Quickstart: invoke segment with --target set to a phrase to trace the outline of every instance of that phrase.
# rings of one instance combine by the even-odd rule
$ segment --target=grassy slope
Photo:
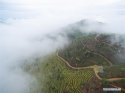
[[[94,75],[95,77],[93,70],[91,69],[79,70],[75,70],[71,69],[64,64],[66,63],[63,62],[54,55],[51,55],[42,62],[41,60],[36,60],[39,61],[33,64],[27,65],[25,69],[35,77],[36,77],[38,82],[37,86],[33,85],[35,86],[31,89],[33,91],[30,93],[42,93],[40,92],[47,93],[85,93],[86,91],[83,92],[84,88],[88,88],[88,85],[85,84],[89,83],[91,86],[90,81],[90,79],[92,83],[93,81],[92,79]],[[93,35],[89,35],[91,36],[86,36],[75,37],[75,41],[70,45],[70,47],[65,49],[65,51],[63,49],[64,55],[62,56],[67,56],[67,58],[65,57],[64,58],[68,60],[70,62],[74,62],[73,64],[77,63],[78,64],[77,66],[90,66],[95,64],[100,65],[106,66],[109,65],[104,58],[98,55],[94,54],[91,54],[93,53],[88,51],[94,51],[100,54],[108,55],[108,54],[112,57],[112,55],[113,53],[114,55],[115,50],[107,44],[105,43],[99,43],[97,44],[95,43]],[[123,71],[125,70],[124,68],[120,69],[122,67],[114,68],[116,69],[108,67],[103,69],[105,73],[106,71],[107,75],[101,77],[107,78],[112,76],[111,75],[110,72],[111,74],[114,70],[115,75],[117,76],[119,72],[116,73],[115,71]],[[86,43],[86,39],[88,42],[86,48],[84,48],[83,43]],[[109,53],[110,51],[112,54],[109,54]],[[70,37],[74,38],[73,36]],[[91,46],[94,45],[95,47]],[[73,60],[72,58],[73,55]],[[94,84],[93,86],[95,87]],[[100,93],[102,92],[97,92]],[[79,34],[77,35],[79,36]],[[81,42],[82,39],[82,43]],[[95,93],[94,91],[93,93]],[[96,48],[98,49],[95,49]]]
[[[33,89],[37,90],[32,92],[33,93],[41,93],[42,90],[43,92],[44,93],[84,93],[82,89],[82,86],[84,86],[84,84],[88,82],[94,75],[94,73],[92,69],[80,70],[75,70],[71,69],[64,64],[64,62],[63,62],[54,55],[51,56],[45,60],[44,61],[44,62],[39,61],[38,63],[33,64],[33,66],[31,65],[26,68],[28,72],[29,72],[34,76],[37,78],[38,82],[38,86],[33,88]]]

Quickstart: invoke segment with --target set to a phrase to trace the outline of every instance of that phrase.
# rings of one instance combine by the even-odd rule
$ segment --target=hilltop
[[[72,24],[64,29],[64,34],[61,33],[61,35],[66,35],[69,40],[69,44],[67,45],[62,49],[58,49],[58,51],[44,58],[44,60],[41,58],[37,59],[33,64],[27,64],[24,68],[27,72],[36,77],[38,83],[36,87],[31,88],[31,93],[42,93],[40,92],[49,93],[103,93],[102,87],[122,87],[123,92],[124,90],[125,76],[125,61],[124,57],[120,57],[119,55],[124,54],[125,49],[122,45],[123,40],[121,38],[118,42],[113,42],[116,38],[121,36],[114,34],[102,33],[98,33],[94,31],[92,32],[88,32],[84,31],[84,27],[88,26],[87,22],[83,19],[82,21]],[[98,25],[103,25],[103,23],[99,23],[97,22]]]

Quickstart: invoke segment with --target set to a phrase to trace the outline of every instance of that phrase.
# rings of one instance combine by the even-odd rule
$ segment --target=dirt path
[[[111,67],[112,65],[111,61],[110,61],[105,57],[98,53],[92,52],[92,53],[101,57],[105,59],[110,65]],[[90,50],[89,52],[91,52]]]
[[[100,54],[96,53],[95,54],[99,55],[105,59],[110,65],[111,66],[112,66],[112,62],[107,59],[107,58]],[[111,47],[114,47],[112,45],[105,42],[102,43],[104,43]],[[96,38],[99,36],[95,36],[95,39],[98,43],[99,40]]]
[[[58,55],[58,54],[57,52],[57,57],[61,59],[62,61],[66,63],[67,66],[73,69],[79,70],[82,69],[80,70],[85,69],[93,69],[97,78],[101,80],[102,78],[98,75],[99,71],[99,68],[103,66],[97,66],[97,65],[85,67],[74,67],[69,64],[70,63]]]
[[[67,61],[63,58],[58,55],[58,51],[57,54],[58,59],[59,58],[64,62],[65,62],[66,65],[71,68],[77,70],[78,70],[82,69],[80,70],[85,69],[89,69],[89,68],[94,70],[96,76],[99,80],[103,80],[102,79],[98,74],[103,67],[101,66],[96,65],[85,67],[74,67],[70,65],[68,61]],[[110,82],[115,81],[116,81],[120,80],[125,79],[125,78],[112,78],[108,79],[105,79]]]
[[[111,44],[107,43],[103,41],[102,43],[103,43],[113,48],[114,49],[118,49],[115,47]],[[98,36],[95,36],[95,39],[98,43],[99,41],[98,38],[97,40]]]
[[[111,79],[106,79],[111,82],[113,81],[117,81],[120,80],[125,79],[125,78],[109,78]]]
[[[69,67],[73,69],[80,70],[78,69],[82,69],[93,68],[89,66],[90,67],[74,67],[69,64],[70,63],[58,55],[58,54],[57,52],[57,57],[60,58],[64,63],[65,61],[65,64]]]

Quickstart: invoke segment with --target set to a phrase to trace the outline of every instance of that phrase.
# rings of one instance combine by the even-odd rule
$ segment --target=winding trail
[[[89,66],[87,67],[74,67],[70,65],[68,61],[65,60],[65,59],[58,55],[58,52],[57,54],[58,59],[59,58],[64,62],[65,62],[66,65],[71,68],[77,70],[82,69],[93,68]]]
[[[58,52],[57,50],[57,54],[56,54],[58,58],[62,60],[64,63],[65,61],[65,63],[68,67],[76,70],[89,69],[93,69],[94,72],[96,77],[100,80],[102,80],[104,79],[100,77],[98,73],[102,71],[103,71],[103,66],[93,65],[94,66],[80,67],[73,67],[73,66],[69,64],[69,62],[60,56],[59,57]],[[111,66],[112,66],[112,62],[109,60],[104,56],[98,53],[94,52],[91,53],[95,53],[93,54],[98,55],[104,58],[110,65]],[[115,77],[117,78],[110,78],[105,80],[111,82],[120,80],[125,79],[125,78],[119,78]],[[121,90],[125,92],[125,89],[120,87],[113,84],[111,84],[109,85],[115,88],[121,88]],[[113,48],[116,48],[112,46],[112,45],[105,42],[102,42]],[[81,44],[82,42],[84,49],[86,46],[87,40],[84,45],[81,40]],[[94,39],[97,41],[100,41],[96,38],[98,37],[96,35]],[[90,52],[92,51],[87,50]]]
[[[90,52],[103,58],[108,62],[110,66],[112,66],[112,62],[109,60],[104,56],[98,53],[89,51],[90,50],[86,50]],[[87,43],[87,40],[84,45],[82,42],[81,40],[81,42],[83,46],[83,48],[85,48]],[[98,37],[96,35],[94,39],[97,41],[100,41],[96,38]],[[104,41],[104,43],[105,43],[105,42]],[[107,43],[106,42],[106,44],[107,44]]]
[[[97,74],[101,71],[100,70],[104,69],[103,68],[103,66],[93,65],[94,66],[82,67],[74,67],[70,65],[68,61],[65,60],[65,59],[58,55],[58,51],[57,53],[57,57],[59,58],[64,62],[65,62],[66,65],[71,68],[76,70],[85,69],[93,69],[97,78],[100,80],[104,79],[102,78]],[[102,55],[98,53],[94,52],[91,53],[95,53],[93,54],[98,55],[104,58],[110,65],[111,66],[112,66],[112,62]],[[105,79],[110,82],[115,81],[116,81],[120,80],[125,79],[125,78],[108,78],[110,79]],[[82,42],[84,49],[86,46],[87,40],[84,45],[81,40],[81,44]],[[107,44],[106,42],[102,42],[110,46],[110,47],[114,47],[110,44]],[[96,41],[100,41],[96,38],[99,36],[95,36],[94,40],[95,39]],[[90,52],[92,51],[87,50]]]
[[[89,69],[93,69],[97,78],[100,80],[102,80],[102,78],[97,74],[101,71],[99,70],[103,68],[104,67],[96,65],[85,67],[74,67],[70,65],[68,61],[65,60],[65,59],[58,55],[58,51],[57,54],[56,54],[58,58],[60,58],[64,63],[65,61],[65,63],[68,67],[76,70]],[[125,79],[125,78],[112,78],[108,79],[105,79],[110,82],[115,81],[116,81],[120,80]]]
[[[102,43],[103,43],[113,48],[114,49],[118,49],[115,47],[111,44],[107,43],[103,41]],[[97,40],[98,36],[99,35],[95,36],[95,40],[98,42],[99,42],[98,38]]]
[[[110,61],[105,57],[98,53],[94,52],[92,52],[92,53],[101,57],[105,59],[110,65],[111,67],[112,65],[111,61]],[[89,52],[91,52],[90,50]]]

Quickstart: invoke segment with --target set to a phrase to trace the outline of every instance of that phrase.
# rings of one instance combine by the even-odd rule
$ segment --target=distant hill
[[[124,93],[125,85],[125,57],[124,59],[125,50],[123,46],[124,44],[124,39],[121,38],[124,36],[114,34],[98,33],[97,32],[99,31],[92,30],[88,33],[85,28],[88,27],[89,24],[85,19],[74,24],[72,24],[63,29],[64,30],[63,32],[56,35],[46,35],[46,37],[50,39],[55,41],[57,40],[57,36],[67,37],[68,38],[70,43],[63,48],[59,49],[56,53],[53,53],[43,58],[38,58],[34,61],[36,62],[28,62],[31,64],[25,64],[23,68],[27,72],[36,78],[37,82],[37,84],[33,84],[30,89],[31,93],[42,93],[40,92],[49,93],[104,93],[103,88],[109,88],[118,87],[122,88],[122,89],[121,93]],[[100,26],[104,23],[95,22],[95,24]],[[111,93],[117,93],[115,92],[117,91],[113,92]]]
[[[112,42],[113,38],[115,41],[116,34],[115,34],[97,33],[96,31],[90,32],[89,33],[85,31],[84,27],[85,27],[90,24],[85,20],[83,20],[71,25],[66,29],[67,31],[67,35],[70,41],[71,41],[70,44],[63,49],[59,51],[59,55],[63,58],[71,64],[69,65],[76,66],[80,66],[78,67],[86,66],[97,65],[104,66],[108,66],[120,64],[124,64],[125,59],[120,57],[119,55],[123,52],[125,51],[125,49],[121,46],[122,41],[114,42]],[[104,23],[99,22],[95,22],[97,26],[97,24],[101,26]]]

